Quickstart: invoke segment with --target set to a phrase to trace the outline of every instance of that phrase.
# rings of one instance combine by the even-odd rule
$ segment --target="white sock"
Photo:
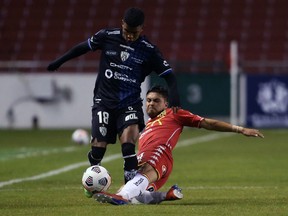
[[[128,200],[140,195],[146,190],[149,184],[149,182],[147,178],[141,174],[139,173],[137,173],[134,178],[127,182],[125,185],[117,194]]]

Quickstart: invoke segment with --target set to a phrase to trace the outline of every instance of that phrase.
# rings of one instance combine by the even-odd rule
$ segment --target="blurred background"
[[[47,73],[46,68],[51,61],[63,54],[73,46],[89,38],[100,29],[110,27],[121,27],[121,19],[126,8],[133,6],[141,7],[146,15],[144,33],[150,41],[158,46],[176,73],[181,99],[182,107],[203,116],[219,118],[238,124],[261,128],[279,128],[288,127],[288,1],[283,0],[136,0],[1,0],[0,7],[0,128],[59,128],[90,127],[91,118],[90,109],[92,102],[92,93],[97,75],[100,52],[92,52],[67,62],[55,73]],[[151,84],[162,81],[152,75],[143,85],[143,94]]]

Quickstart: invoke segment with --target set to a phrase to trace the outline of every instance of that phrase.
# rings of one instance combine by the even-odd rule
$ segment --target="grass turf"
[[[241,135],[233,134],[208,141],[196,143],[192,145],[193,141],[199,137],[205,137],[216,132],[194,129],[188,129],[183,132],[179,145],[174,151],[174,170],[166,186],[160,190],[166,190],[172,185],[176,183],[183,189],[184,197],[181,201],[165,202],[159,205],[113,206],[106,204],[101,204],[84,196],[81,186],[81,177],[88,164],[86,157],[89,146],[78,146],[69,141],[73,130],[0,130],[0,194],[1,198],[0,207],[0,215],[90,215],[159,215],[230,215],[288,215],[288,188],[287,184],[288,176],[287,169],[288,159],[287,155],[288,149],[288,130],[263,130],[265,139],[248,138]],[[113,182],[109,192],[115,192],[123,182],[123,161],[119,156],[115,159],[101,163],[111,172]],[[120,144],[109,146],[106,157],[120,153]],[[184,141],[188,145],[182,145]]]

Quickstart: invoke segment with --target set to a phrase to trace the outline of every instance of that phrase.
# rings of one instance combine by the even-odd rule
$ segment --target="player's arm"
[[[177,82],[176,77],[172,71],[162,76],[166,81],[168,86],[169,96],[169,106],[173,109],[174,113],[181,107],[180,102],[180,98],[179,96]]]
[[[161,53],[157,47],[156,48],[155,46],[154,53],[151,58],[151,62],[152,68],[161,78],[165,79],[166,82],[168,87],[169,95],[169,107],[171,107],[172,108],[174,113],[178,111],[178,110],[181,106],[180,103],[180,99],[178,90],[177,81],[176,77],[167,61],[164,59]]]
[[[83,41],[85,42],[80,43],[72,48],[62,56],[58,58],[49,64],[47,68],[48,71],[54,71],[58,69],[62,64],[69,60],[73,58],[75,58],[86,53],[91,50],[87,41]]]
[[[246,136],[250,136],[264,138],[264,136],[259,130],[247,128],[230,124],[229,123],[213,119],[205,118],[200,122],[200,127],[209,130],[219,131],[226,132],[231,132],[240,133]]]

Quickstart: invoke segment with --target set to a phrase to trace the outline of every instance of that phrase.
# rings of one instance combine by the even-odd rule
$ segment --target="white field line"
[[[0,182],[0,188],[5,186],[23,182],[28,181],[33,181],[45,178],[56,175],[76,169],[83,166],[89,166],[88,161],[84,161],[86,162],[81,162],[69,165],[62,168],[43,173],[38,175],[24,178],[13,179],[8,181]],[[217,139],[228,136],[232,135],[228,133],[219,133],[217,134],[211,134],[194,138],[192,138],[181,141],[178,142],[177,147],[185,147],[191,145],[209,141]],[[109,162],[122,157],[122,155],[120,154],[113,154],[115,155],[108,156],[104,158],[102,162]]]
[[[6,186],[6,185],[10,185],[27,181],[32,181],[41,179],[56,175],[76,169],[83,166],[89,166],[88,160],[84,162],[82,162],[69,165],[59,169],[54,170],[44,173],[34,176],[30,177],[15,179],[3,182],[0,182],[0,188]],[[103,158],[103,162],[107,162],[112,161],[116,159],[121,158],[121,154],[113,154],[115,155],[107,156],[104,160]]]
[[[4,156],[3,160],[1,157],[0,160],[3,161],[4,161],[12,159],[24,159],[30,157],[42,155],[43,156],[51,154],[54,154],[64,152],[72,152],[78,149],[77,146],[70,146],[72,147],[56,148],[55,148],[47,150],[32,150],[32,151],[28,149],[22,148],[21,151],[26,151],[28,152],[20,153],[15,154],[17,155],[7,157],[6,159]]]

